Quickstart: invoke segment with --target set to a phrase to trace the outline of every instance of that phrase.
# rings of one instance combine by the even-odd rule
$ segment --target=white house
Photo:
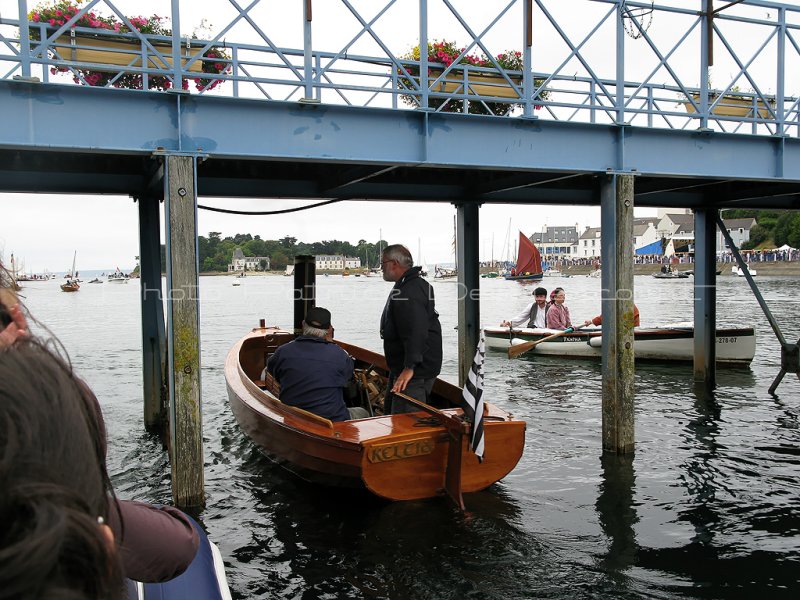
[[[323,271],[341,271],[346,268],[351,269],[356,269],[361,267],[361,258],[347,257],[340,255],[318,255],[316,258],[316,269]]]
[[[228,266],[228,272],[236,272],[262,270],[262,262],[263,260],[265,263],[263,270],[269,270],[270,266],[270,257],[249,257],[244,255],[241,249],[237,247],[234,252],[231,263]]]
[[[585,231],[580,237],[578,241],[576,257],[581,258],[589,258],[600,257],[601,253],[601,229],[598,227],[594,228],[590,227],[586,227]]]
[[[633,235],[634,239],[633,244],[634,251],[650,244],[660,239],[656,226],[659,221],[654,218],[634,218]]]
[[[738,249],[741,249],[742,244],[750,239],[750,231],[753,226],[757,224],[755,218],[744,218],[740,219],[731,219],[723,220],[726,229],[730,234],[732,240]],[[717,230],[716,252],[729,252],[728,246],[721,232]]]

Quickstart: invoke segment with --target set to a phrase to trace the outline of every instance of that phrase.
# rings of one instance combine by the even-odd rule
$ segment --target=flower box
[[[725,95],[722,99],[711,111],[714,115],[729,117],[753,117],[754,109],[754,105],[753,98],[747,97],[729,95]],[[756,102],[758,117],[764,119],[775,119],[770,110],[775,108],[774,103],[770,102],[768,106],[763,100],[759,99]],[[688,113],[695,113],[697,112],[693,104],[689,100],[685,100],[683,103]],[[699,94],[689,94],[695,103],[699,105],[701,98]],[[717,95],[709,95],[709,106],[715,102],[718,97]]]
[[[464,74],[462,69],[455,68],[448,73],[445,78],[434,85],[431,84],[442,75],[443,70],[433,68],[429,70],[428,82],[432,92],[454,94],[465,94],[469,96],[479,96],[509,98],[519,101],[522,95],[511,87],[504,77],[497,75],[486,75],[470,72],[468,74],[467,91],[464,90]],[[510,80],[521,90],[522,84],[521,78],[516,76],[509,76]]]
[[[110,36],[102,36],[64,35],[56,39],[57,46],[53,47],[63,60],[94,65],[110,65],[106,70],[102,66],[92,67],[92,71],[109,72],[119,72],[121,67],[142,68],[142,51],[147,49],[147,61],[143,68],[152,69],[172,70],[173,66],[171,45],[167,44],[151,42],[152,46],[161,54],[155,55],[141,40],[123,39],[114,39]],[[184,43],[181,45],[182,65],[186,71],[193,73],[203,73],[203,62],[201,54],[202,46],[195,49]],[[185,69],[188,59],[198,58]]]

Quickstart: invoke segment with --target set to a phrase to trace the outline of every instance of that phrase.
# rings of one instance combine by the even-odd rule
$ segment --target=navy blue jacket
[[[435,305],[433,289],[427,281],[420,277],[421,267],[412,267],[395,284],[389,296],[381,318],[381,336],[384,341],[384,352],[389,368],[394,375],[398,375],[405,368],[413,368],[415,377],[429,378],[437,376],[441,372],[442,358],[442,338],[441,327]]]
[[[321,338],[310,336],[299,336],[292,342],[279,346],[267,363],[267,369],[281,386],[280,400],[286,404],[300,408],[334,421],[342,421],[351,419],[343,398],[343,388],[353,373],[354,367],[353,359],[337,345]]]

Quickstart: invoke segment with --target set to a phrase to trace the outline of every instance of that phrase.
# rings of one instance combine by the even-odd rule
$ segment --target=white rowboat
[[[691,325],[680,324],[660,327],[638,327],[634,329],[634,349],[636,359],[642,361],[692,362],[694,353],[693,340],[694,331]],[[602,353],[602,333],[600,328],[585,328],[537,345],[528,354],[600,360]],[[755,333],[752,327],[718,328],[716,332],[716,360],[718,365],[747,367],[755,355]],[[498,327],[486,327],[484,331],[487,348],[505,351],[512,345],[541,339],[560,330]]]

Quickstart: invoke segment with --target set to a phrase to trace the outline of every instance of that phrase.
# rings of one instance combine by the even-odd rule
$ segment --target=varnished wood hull
[[[263,369],[266,352],[291,338],[291,334],[275,329],[257,329],[234,345],[225,361],[225,375],[231,408],[243,431],[269,456],[291,471],[308,480],[336,486],[365,487],[377,495],[392,500],[411,500],[433,497],[444,494],[450,437],[445,428],[424,412],[385,416],[335,423],[283,404],[274,395],[254,384]],[[521,457],[524,446],[525,423],[489,403],[484,421],[485,459],[481,464],[464,442],[461,449],[461,491],[471,492],[483,489],[500,480],[514,468]],[[376,370],[386,370],[383,356],[347,344],[339,344],[362,364],[373,365]],[[440,397],[455,401],[460,395],[461,389],[438,379],[433,392]],[[459,408],[443,410],[448,415],[462,414]]]

